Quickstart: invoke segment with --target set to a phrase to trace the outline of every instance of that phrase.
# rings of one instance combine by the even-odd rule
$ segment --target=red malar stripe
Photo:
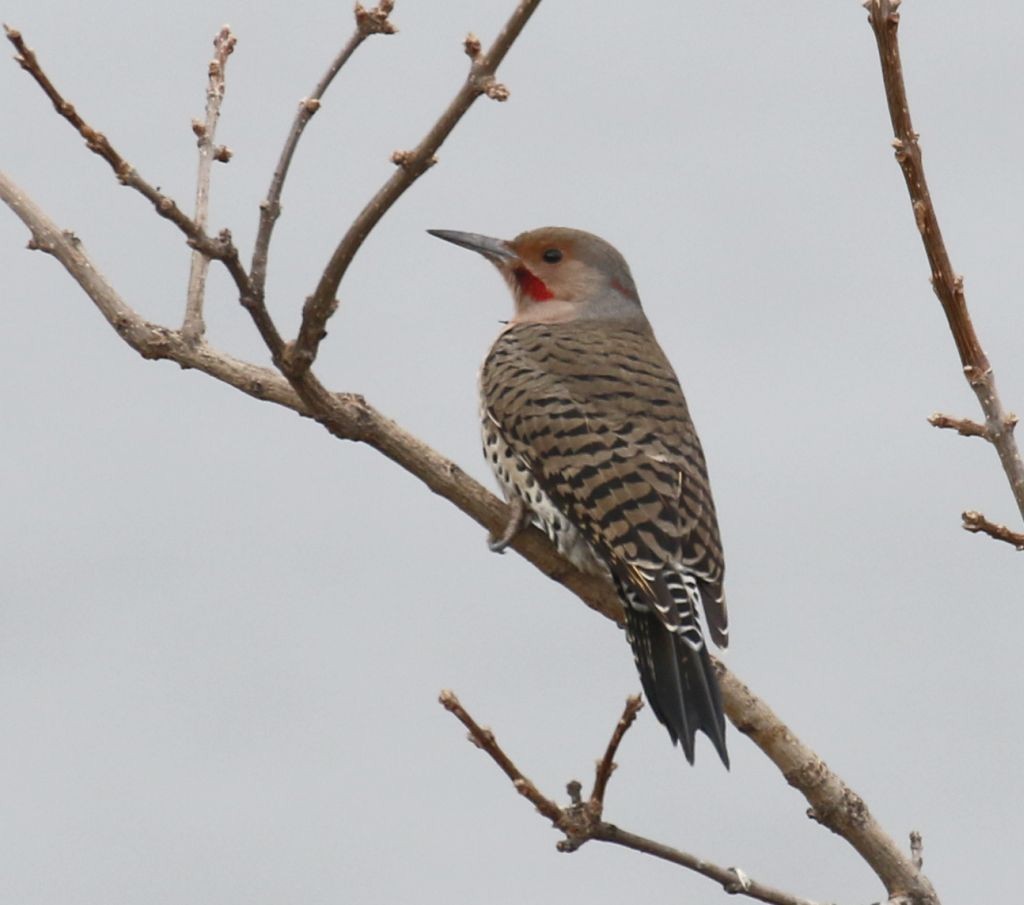
[[[545,283],[526,268],[521,266],[515,269],[514,274],[521,289],[535,301],[545,301],[553,298],[554,296]]]

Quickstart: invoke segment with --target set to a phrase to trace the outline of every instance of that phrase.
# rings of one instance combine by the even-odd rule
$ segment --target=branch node
[[[321,99],[314,97],[306,97],[300,103],[300,109],[302,110],[310,116],[314,114],[321,108],[322,104]]]
[[[417,156],[417,152],[413,150],[395,150],[390,156],[390,161],[394,164],[416,175],[423,172],[436,164],[438,160],[437,156],[432,156],[424,160],[420,160]]]
[[[474,33],[470,32],[464,40],[463,45],[464,51],[469,58],[475,62],[480,57],[482,46],[480,39]]]
[[[925,236],[927,229],[927,224],[926,213],[927,209],[923,202],[918,200],[913,202],[912,207],[916,225],[920,233]]]
[[[393,0],[382,0],[376,6],[368,10],[360,3],[356,3],[354,11],[356,24],[360,34],[365,37],[375,34],[393,34],[397,32],[397,28],[388,18],[394,6]]]
[[[580,782],[574,779],[567,783],[566,790],[571,802],[573,806],[578,806],[582,804],[582,786]]]
[[[730,894],[748,893],[752,886],[752,882],[742,869],[732,866],[727,869],[734,879],[730,882],[723,883],[723,890]]]
[[[510,93],[507,87],[498,81],[491,75],[475,79],[475,84],[478,92],[483,94],[493,100],[500,102],[504,102],[508,100]]]
[[[910,831],[910,845],[911,859],[916,869],[919,871],[923,868],[923,841],[921,833],[916,830]]]

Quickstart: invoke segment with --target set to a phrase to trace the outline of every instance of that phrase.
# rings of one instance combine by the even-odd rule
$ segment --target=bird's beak
[[[472,233],[448,230],[442,230],[428,229],[428,233],[434,236],[462,247],[478,252],[497,265],[519,260],[519,256],[507,241]]]

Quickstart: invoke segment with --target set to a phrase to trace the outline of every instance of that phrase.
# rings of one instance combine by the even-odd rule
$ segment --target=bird
[[[511,517],[501,536],[489,538],[490,549],[501,553],[528,522],[537,525],[577,568],[611,579],[624,609],[626,631],[645,694],[655,715],[693,765],[696,731],[706,734],[727,770],[729,766],[721,692],[702,627],[702,611],[712,640],[721,649],[729,643],[722,544],[704,455],[677,376],[655,337],[625,258],[608,242],[591,233],[561,226],[527,230],[510,241],[454,230],[427,230],[431,235],[476,252],[495,265],[511,291],[515,309],[487,353],[479,377],[482,449],[510,506]]]

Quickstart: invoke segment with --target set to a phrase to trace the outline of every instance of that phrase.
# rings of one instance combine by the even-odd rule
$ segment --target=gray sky
[[[938,306],[893,153],[873,38],[857,2],[644,4],[645,14],[579,1],[543,5],[499,72],[513,94],[506,105],[480,101],[440,153],[441,162],[390,213],[352,266],[318,368],[331,389],[356,391],[490,485],[476,436],[476,368],[511,303],[487,264],[425,235],[428,226],[506,235],[545,224],[583,227],[610,239],[629,259],[649,316],[682,379],[708,455],[726,548],[733,640],[727,661],[860,793],[894,837],[922,830],[927,870],[946,902],[1010,900],[1018,886],[1006,858],[1021,847],[1021,556],[958,528],[963,508],[1013,522],[1013,502],[992,449],[927,425],[932,410],[977,415]],[[476,525],[370,450],[335,441],[317,426],[168,363],[147,364],[123,345],[54,261],[26,250],[22,225],[1,213],[3,430],[0,644],[0,901],[25,905],[392,902],[710,902],[722,895],[704,879],[608,846],[559,855],[553,834],[435,701],[450,686],[548,794],[575,776],[586,781],[637,675],[622,635],[516,557],[490,555]],[[261,196],[294,111],[350,29],[348,2],[9,3],[2,17],[22,30],[58,84],[146,177],[190,206],[195,162],[189,119],[201,114],[210,39],[225,20],[239,35],[219,137],[237,156],[216,171],[212,218],[249,251]],[[912,107],[942,225],[1008,407],[1024,409],[1020,229],[1024,9],[1017,3],[906,2],[902,41]],[[390,171],[389,152],[414,145],[460,85],[467,65],[459,44],[469,29],[490,41],[513,0],[398,2],[398,36],[371,40],[343,73],[301,144],[271,258],[272,308],[288,334],[340,232]],[[607,802],[609,820],[813,898],[865,903],[882,890],[846,844],[806,819],[804,802],[750,743],[732,730],[729,774],[702,737],[693,770],[647,711],[625,741]],[[149,319],[179,323],[189,263],[180,236],[112,177],[12,62],[0,71],[5,123],[0,164],[63,226],[75,230],[114,285]],[[211,340],[236,354],[266,360],[251,324],[215,267],[207,305]]]

